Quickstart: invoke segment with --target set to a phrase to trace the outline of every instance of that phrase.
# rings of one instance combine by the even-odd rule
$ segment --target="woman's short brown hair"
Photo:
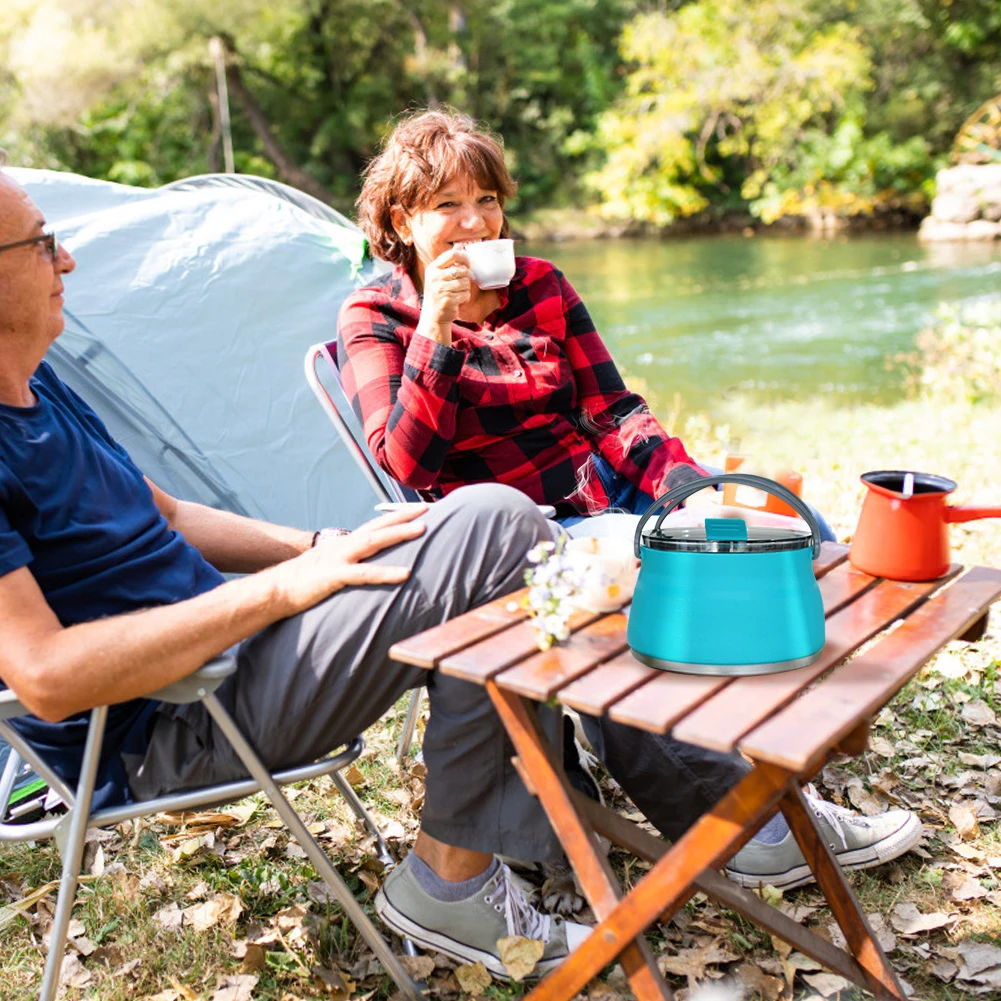
[[[516,186],[504,162],[502,140],[477,127],[473,118],[456,112],[435,110],[415,113],[401,120],[396,126],[379,154],[366,168],[364,183],[357,202],[359,224],[364,231],[374,255],[409,270],[417,260],[414,248],[403,241],[394,229],[391,218],[391,208],[398,205],[408,214],[427,205],[444,185],[455,177],[470,177],[484,190],[495,191],[502,209],[506,199],[514,195]],[[508,235],[508,223],[505,217],[501,236]]]

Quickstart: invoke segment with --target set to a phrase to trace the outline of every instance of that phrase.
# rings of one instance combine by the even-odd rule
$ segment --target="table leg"
[[[595,915],[600,919],[607,917],[616,907],[621,897],[621,890],[606,859],[597,849],[596,836],[589,823],[581,819],[573,804],[572,791],[559,764],[554,760],[548,741],[541,732],[533,709],[519,695],[502,690],[492,681],[485,685],[518,754],[520,765],[530,780],[530,787],[539,798],[573,866]],[[673,995],[657,969],[655,959],[648,943],[638,936],[621,950],[621,961],[637,1001],[673,1001]],[[531,994],[538,1001],[549,1001],[563,996],[549,992],[547,977]],[[592,945],[593,934],[578,951],[586,950]],[[587,979],[599,972],[602,964]]]
[[[721,864],[750,839],[764,817],[781,799],[794,776],[784,769],[760,762],[711,811],[700,818],[612,911],[602,919],[582,948],[573,953],[532,992],[527,1001],[568,1001],[662,914],[673,915],[692,893],[694,883],[704,869]]]
[[[860,985],[867,983],[863,970],[851,955],[792,919],[754,893],[739,886],[713,869],[706,869],[693,883],[692,890],[702,892],[718,902],[744,916],[760,927],[784,940],[804,954],[815,959],[829,969]],[[656,862],[667,853],[670,845],[611,810],[575,791],[574,802],[579,812],[588,819],[597,831],[637,856],[650,862]]]
[[[985,635],[987,628],[989,615],[986,613],[978,620],[964,633],[958,637],[960,640],[968,642],[975,642],[981,639]]]
[[[866,977],[868,989],[877,997],[901,999],[905,997],[902,986],[879,945],[853,891],[847,881],[831,850],[820,835],[809,806],[797,784],[791,788],[782,801],[782,810],[830,908]]]

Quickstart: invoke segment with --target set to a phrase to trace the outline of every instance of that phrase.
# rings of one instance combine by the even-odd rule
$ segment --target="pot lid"
[[[729,518],[706,518],[703,525],[672,526],[665,523],[642,536],[642,544],[650,548],[663,551],[718,553],[759,553],[802,549],[812,547],[812,532],[804,525],[803,529],[762,526],[748,526],[743,519]]]

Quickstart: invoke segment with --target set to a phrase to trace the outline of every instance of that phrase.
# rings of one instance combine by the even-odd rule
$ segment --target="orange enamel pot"
[[[933,474],[895,470],[867,472],[860,478],[867,488],[858,524],[851,544],[849,559],[854,566],[870,575],[905,581],[923,581],[937,579],[946,573],[950,564],[948,524],[1001,516],[1001,507],[949,506],[945,499],[958,485],[952,480]]]

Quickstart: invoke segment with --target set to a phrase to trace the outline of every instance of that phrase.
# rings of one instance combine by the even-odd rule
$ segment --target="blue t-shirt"
[[[29,383],[38,401],[26,409],[0,404],[0,576],[27,565],[60,622],[65,626],[184,600],[216,587],[224,578],[166,524],[141,473],[94,412],[43,362]],[[121,753],[143,753],[148,725],[157,703],[139,699],[110,707],[101,765],[95,790],[95,808],[130,799]],[[82,713],[55,725],[27,716],[11,721],[26,739],[46,754],[46,759],[72,786],[78,778],[89,713]]]

